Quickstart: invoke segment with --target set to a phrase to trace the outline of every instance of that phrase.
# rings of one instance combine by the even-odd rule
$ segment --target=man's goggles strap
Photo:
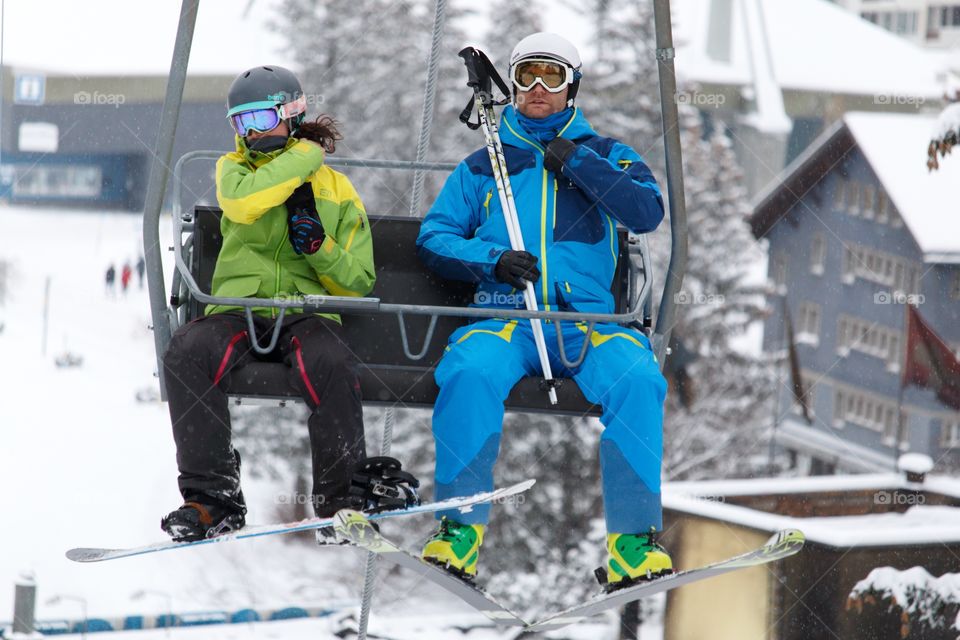
[[[551,93],[559,93],[566,87],[574,82],[574,70],[570,67],[554,60],[542,59],[529,59],[515,63],[511,77],[513,84],[520,90],[529,91],[538,83]]]

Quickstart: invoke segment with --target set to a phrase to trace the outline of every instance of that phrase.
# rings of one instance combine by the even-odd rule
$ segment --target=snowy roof
[[[933,99],[942,98],[945,79],[940,72],[946,65],[946,57],[923,49],[825,0],[748,0],[758,3],[760,19],[766,30],[763,52],[769,55],[776,79],[782,89],[861,95],[921,96]],[[761,52],[757,52],[757,38],[746,33],[756,6],[747,4],[747,0],[733,0],[729,61],[718,60],[709,53],[710,31],[719,28],[716,24],[710,25],[713,0],[674,0],[674,19],[678,46],[676,67],[682,79],[708,83],[752,85],[755,77],[754,64]]]
[[[769,211],[769,206],[795,180],[812,178],[803,175],[826,157],[837,159],[850,149],[844,141],[848,136],[860,149],[902,218],[928,263],[960,263],[960,216],[956,215],[957,186],[960,182],[960,163],[952,156],[943,161],[939,170],[931,172],[926,168],[926,151],[937,124],[936,115],[928,114],[867,113],[850,112],[814,142],[757,196],[751,221],[758,237],[765,234],[770,225],[772,215],[781,216],[786,211]],[[808,184],[799,193],[805,193],[812,185]]]
[[[960,508],[943,506],[913,506],[902,513],[895,512],[863,515],[801,518],[775,514],[723,502],[727,496],[804,494],[808,493],[874,490],[891,494],[899,489],[908,492],[923,490],[960,499],[960,480],[945,477],[931,476],[922,484],[908,483],[900,474],[864,474],[860,475],[796,478],[761,478],[757,479],[667,483],[662,487],[663,508],[770,532],[791,528],[802,530],[809,541],[837,548],[842,548],[960,543]]]

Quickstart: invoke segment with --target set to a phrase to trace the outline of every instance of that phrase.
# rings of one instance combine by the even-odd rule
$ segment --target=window
[[[798,321],[798,331],[795,339],[799,343],[815,346],[819,345],[820,321],[821,315],[820,310],[820,306],[814,303],[805,302],[800,305]]]
[[[770,278],[778,291],[785,290],[787,282],[787,260],[785,255],[781,253],[777,253],[772,259],[770,265]]]
[[[956,300],[960,299],[960,269],[957,269],[953,274],[950,290],[950,295],[952,299]]]
[[[860,212],[858,211],[859,197],[859,183],[851,180],[846,183],[846,208],[851,215],[856,215]]]
[[[811,257],[810,272],[816,275],[823,275],[825,267],[827,247],[825,239],[822,234],[817,234],[813,236],[811,250]]]
[[[845,208],[845,200],[846,180],[839,176],[834,188],[834,210],[841,213]]]
[[[837,340],[836,351],[843,358],[852,350],[885,360],[888,371],[895,371],[899,369],[899,363],[901,355],[899,351],[900,339],[900,332],[878,324],[871,320],[841,314],[838,318]]]
[[[866,281],[882,285],[891,289],[890,293],[899,292],[910,294],[919,294],[921,271],[919,265],[898,256],[860,245],[853,244],[845,246],[843,270],[843,283],[850,284],[858,277]]]
[[[885,224],[889,221],[889,217],[887,207],[888,200],[886,192],[881,187],[877,191],[876,198],[874,202],[874,207],[877,222],[881,224]]]
[[[835,388],[833,418],[835,427],[841,427],[846,423],[855,424],[878,432],[892,439],[896,434],[897,410],[896,403],[881,397],[852,388]]]
[[[942,423],[941,434],[941,445],[945,448],[955,448],[960,447],[960,421],[945,422]]]
[[[875,187],[872,185],[863,185],[860,193],[861,197],[860,202],[860,208],[863,214],[866,219],[874,219],[874,203]]]

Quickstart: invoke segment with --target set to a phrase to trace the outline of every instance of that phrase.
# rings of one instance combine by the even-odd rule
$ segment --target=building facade
[[[3,67],[2,72],[2,107],[0,133],[0,197],[12,203],[92,207],[132,211],[142,210],[148,178],[149,161],[155,147],[167,78],[163,76],[81,76],[50,74],[40,71]],[[186,152],[201,149],[233,149],[233,133],[225,119],[225,96],[232,78],[227,76],[188,76],[173,151],[173,162]],[[186,166],[183,197],[187,205],[214,202],[212,163],[196,163]]]
[[[938,48],[947,48],[960,46],[960,2],[948,0],[833,0],[839,5],[869,21],[885,29],[920,45]]]
[[[773,353],[786,353],[785,312],[790,314],[794,330],[794,341],[814,419],[808,424],[791,394],[788,368],[783,368],[777,442],[813,465],[811,471],[851,470],[862,471],[891,468],[899,451],[924,452],[942,465],[955,468],[960,462],[960,413],[940,403],[932,391],[908,386],[899,400],[907,303],[915,305],[925,320],[956,353],[960,351],[960,223],[956,222],[956,198],[948,195],[960,179],[960,162],[942,166],[945,172],[928,174],[921,153],[907,153],[913,142],[921,149],[933,121],[929,117],[888,114],[849,114],[784,171],[783,176],[758,198],[751,221],[755,235],[769,244],[769,278],[776,291],[764,330],[763,350]]]

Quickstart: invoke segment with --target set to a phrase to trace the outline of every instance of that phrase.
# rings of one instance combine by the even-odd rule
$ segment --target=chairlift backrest
[[[450,316],[439,317],[433,336],[422,359],[410,360],[403,348],[400,325],[393,314],[354,313],[342,315],[346,338],[361,362],[361,387],[365,404],[428,407],[433,406],[438,390],[433,379],[433,370],[442,355],[448,336],[468,319]],[[420,218],[370,215],[370,222],[373,239],[377,278],[375,289],[370,295],[386,303],[464,307],[472,301],[475,286],[462,282],[444,280],[426,268],[416,256],[415,242],[419,232]],[[214,207],[200,206],[195,208],[194,231],[189,247],[191,272],[201,291],[210,291],[212,276],[221,244],[220,225],[221,210]],[[299,399],[287,387],[284,365],[271,362],[254,362],[233,378],[228,394],[240,401],[295,401]],[[573,414],[598,414],[598,409],[587,402],[572,381],[561,388],[559,406],[551,407],[536,378],[526,378],[517,385],[507,402],[508,410]],[[626,311],[629,261],[626,232],[619,232],[620,257],[612,289],[618,314]],[[429,316],[404,316],[410,351],[419,352],[428,333]],[[186,322],[203,314],[203,306],[188,298]]]

